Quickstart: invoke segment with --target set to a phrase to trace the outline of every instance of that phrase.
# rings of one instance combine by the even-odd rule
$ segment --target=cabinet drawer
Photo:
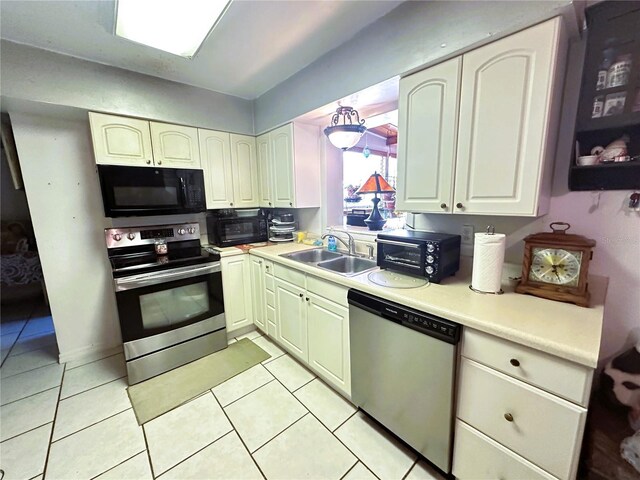
[[[344,307],[348,307],[347,297],[348,288],[346,288],[337,284],[309,275],[307,277],[307,290],[312,293],[322,297]]]
[[[267,332],[268,336],[275,338],[276,336],[276,314],[275,309],[272,305],[267,305],[266,308],[267,328]]]
[[[268,291],[273,292],[274,292],[275,289],[274,284],[274,277],[271,275],[267,274],[266,276],[265,274],[265,287]]]
[[[470,360],[463,358],[461,364],[459,384],[458,418],[544,469],[562,479],[574,478],[586,415],[585,409]],[[511,415],[511,421],[507,420],[506,415]]]
[[[263,261],[264,263],[265,272],[270,275],[273,275],[274,271],[274,265],[272,261],[264,259],[266,260]]]
[[[506,374],[561,396],[582,405],[587,406],[593,370],[557,357],[480,332],[473,330],[465,329],[463,336],[463,356],[498,370]]]
[[[495,479],[512,480],[522,479],[537,480],[554,480],[554,477],[503,446],[464,423],[458,420],[456,424],[453,466],[453,473],[459,480],[491,480]]]
[[[266,295],[265,296],[267,305],[273,308],[275,308],[275,295],[273,291],[267,290],[265,291]]]
[[[305,274],[297,270],[292,269],[279,264],[275,264],[275,270],[274,275],[275,277],[286,281],[303,289],[305,289]]]

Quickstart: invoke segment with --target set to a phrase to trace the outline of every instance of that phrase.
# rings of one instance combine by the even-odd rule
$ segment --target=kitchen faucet
[[[348,243],[343,239],[335,235],[334,233],[330,232],[331,233],[326,233],[321,236],[322,241],[329,236],[333,236],[343,244],[348,250],[349,255],[356,256],[356,249],[355,240],[351,234],[347,232],[339,232],[346,234],[348,238]]]

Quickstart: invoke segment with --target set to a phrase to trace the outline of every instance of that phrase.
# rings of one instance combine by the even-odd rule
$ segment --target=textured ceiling
[[[113,35],[115,0],[58,1],[54,0],[1,0],[0,5],[0,32],[3,39],[26,44],[76,57],[249,99],[256,98],[331,50],[353,37],[360,30],[399,5],[402,1],[372,0],[287,0],[283,1],[261,0],[234,0],[195,58],[190,60],[122,39]],[[181,0],[186,3],[201,0]]]

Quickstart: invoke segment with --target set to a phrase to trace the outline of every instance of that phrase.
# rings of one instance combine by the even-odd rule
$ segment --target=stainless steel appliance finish
[[[453,420],[453,405],[457,348],[461,328],[458,324],[384,300],[352,289],[348,292],[351,359],[352,401],[443,471],[449,474],[451,467]]]
[[[455,274],[459,268],[461,236],[457,235],[407,230],[396,230],[378,234],[376,241],[378,246],[377,251],[377,265],[383,268],[427,278],[431,283],[438,283],[448,276]]]
[[[108,255],[111,263],[117,305],[130,384],[136,383],[226,347],[226,329],[220,260],[219,254],[208,252],[200,247],[198,223],[110,229],[104,230]],[[167,254],[158,254],[155,247],[158,241],[167,245]]]

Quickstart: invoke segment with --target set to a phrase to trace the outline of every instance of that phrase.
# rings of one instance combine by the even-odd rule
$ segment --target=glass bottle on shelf
[[[598,118],[602,117],[603,112],[604,108],[604,96],[600,95],[594,98],[594,100],[592,110],[591,118]]]
[[[612,46],[616,39],[614,38],[609,38],[605,43],[605,47],[606,47],[603,51],[603,58],[598,68],[597,77],[596,90],[601,90],[607,88],[607,82],[608,78],[609,70],[614,60],[615,56],[615,50]]]
[[[617,56],[614,62],[609,66],[607,77],[607,88],[619,87],[622,86],[627,85],[631,73],[632,59],[632,55],[628,53],[624,53]]]

